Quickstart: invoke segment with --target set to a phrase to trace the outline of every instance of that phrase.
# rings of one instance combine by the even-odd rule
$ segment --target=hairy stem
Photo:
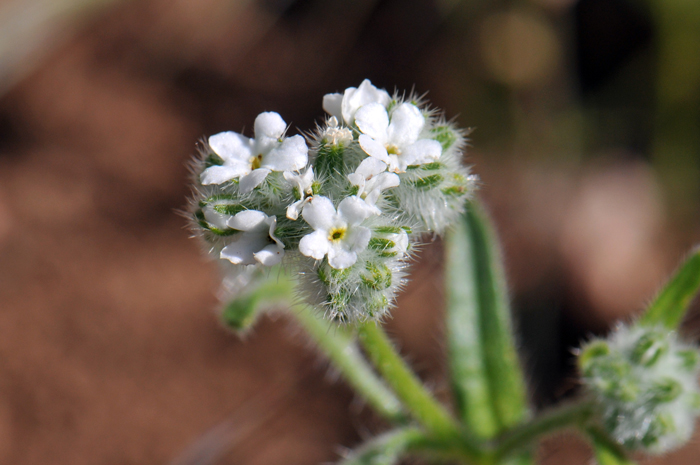
[[[406,423],[407,417],[400,402],[382,380],[378,378],[361,353],[352,336],[336,325],[317,316],[312,309],[304,305],[296,305],[290,312],[311,337],[336,368],[340,371],[347,382],[383,417],[393,423]]]
[[[528,422],[515,427],[504,433],[495,443],[494,457],[496,462],[510,455],[527,448],[542,436],[549,434],[568,427],[584,428],[586,423],[593,413],[593,404],[588,401],[581,401],[547,411]]]
[[[465,457],[474,462],[478,462],[481,452],[477,445],[469,438],[464,435],[455,420],[447,411],[426,389],[414,373],[406,364],[398,353],[382,328],[374,322],[367,322],[358,325],[358,335],[361,343],[375,366],[409,411],[426,429],[429,434],[441,441],[445,440],[459,448]]]

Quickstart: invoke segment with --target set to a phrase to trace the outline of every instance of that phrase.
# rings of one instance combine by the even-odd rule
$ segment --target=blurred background
[[[225,130],[250,132],[257,113],[276,110],[293,128],[310,129],[322,118],[321,97],[369,79],[379,87],[423,93],[462,128],[474,128],[466,159],[481,179],[480,193],[497,223],[504,249],[522,353],[534,403],[539,409],[577,393],[572,349],[590,335],[606,333],[613,321],[639,312],[700,235],[700,3],[687,0],[201,0],[1,0],[0,5],[0,464],[309,464],[336,461],[344,450],[385,427],[331,371],[286,318],[265,318],[243,342],[221,328],[215,316],[218,270],[204,259],[178,211],[189,194],[187,164],[200,138]],[[429,240],[389,326],[408,358],[437,393],[449,402],[442,335],[441,241]],[[565,435],[547,440],[538,453],[543,464],[588,464],[591,454],[582,442]],[[698,437],[672,456],[642,463],[697,463]],[[700,323],[696,305],[686,324],[688,337],[698,339]]]

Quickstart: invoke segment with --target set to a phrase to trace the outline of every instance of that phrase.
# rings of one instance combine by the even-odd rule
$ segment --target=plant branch
[[[495,443],[494,455],[497,461],[530,446],[538,439],[543,436],[568,427],[574,427],[583,428],[593,413],[593,407],[591,402],[585,400],[550,410],[534,418],[530,421],[515,427],[504,433]]]

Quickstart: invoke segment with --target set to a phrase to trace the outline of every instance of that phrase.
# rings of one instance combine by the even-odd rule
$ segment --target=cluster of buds
[[[194,229],[206,242],[209,253],[225,262],[234,275],[249,275],[251,267],[270,267],[278,264],[296,270],[303,284],[302,293],[311,304],[323,310],[328,318],[344,322],[381,318],[393,304],[397,293],[405,280],[405,267],[416,244],[424,234],[444,232],[462,213],[466,201],[474,189],[475,179],[461,163],[464,134],[418,99],[392,96],[365,80],[358,88],[347,88],[343,94],[327,94],[322,105],[329,116],[312,136],[287,136],[288,126],[278,113],[264,112],[255,119],[253,139],[234,132],[225,132],[211,136],[200,147],[201,156],[195,164],[195,193],[191,206]]]
[[[606,339],[594,339],[581,350],[579,362],[585,385],[594,396],[601,411],[603,426],[620,444],[631,450],[638,449],[653,453],[663,453],[684,444],[691,436],[696,418],[700,412],[700,392],[697,385],[697,377],[700,370],[700,354],[697,348],[679,341],[675,332],[659,327],[650,327],[637,324],[630,327],[622,325]]]

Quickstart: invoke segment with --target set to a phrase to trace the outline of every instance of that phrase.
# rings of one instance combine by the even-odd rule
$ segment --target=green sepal
[[[422,169],[429,170],[436,170],[441,169],[443,165],[439,162],[430,162],[432,163],[428,163],[419,165],[408,165],[406,169],[407,171],[410,170]]]
[[[444,150],[448,150],[457,140],[457,136],[454,130],[448,126],[438,126],[431,130],[434,139],[439,142]]]
[[[374,231],[379,234],[399,234],[405,230],[401,227],[397,226],[381,226],[374,228]]]
[[[391,250],[396,247],[396,243],[389,239],[377,237],[372,237],[368,244],[368,248],[377,251],[379,256],[385,258],[389,258],[397,256],[398,252]]]
[[[226,215],[233,216],[248,209],[242,205],[238,204],[225,204],[221,203],[223,204],[218,204],[212,205],[213,210],[218,213]]]
[[[216,235],[224,237],[231,236],[242,231],[231,228],[225,229],[221,229],[214,227],[207,222],[202,210],[197,210],[194,215],[196,220],[200,227],[201,227]]]
[[[409,182],[418,189],[425,190],[432,188],[438,185],[444,181],[444,177],[439,174],[431,175]]]
[[[642,316],[639,323],[650,326],[662,325],[670,329],[677,329],[682,321],[693,298],[700,289],[700,248],[696,247],[688,258],[675,273]]]
[[[527,393],[512,334],[512,324],[500,254],[494,234],[488,220],[477,202],[472,202],[463,216],[447,239],[446,267],[447,285],[447,320],[448,344],[452,382],[457,408],[466,425],[479,437],[491,438],[528,417]]]
[[[368,273],[363,273],[360,277],[364,285],[373,290],[382,290],[391,286],[392,280],[392,272],[386,265],[380,264],[374,264],[369,262],[365,265]]]
[[[208,168],[212,166],[219,166],[224,164],[224,161],[220,156],[213,152],[210,152],[204,161],[205,168]]]

